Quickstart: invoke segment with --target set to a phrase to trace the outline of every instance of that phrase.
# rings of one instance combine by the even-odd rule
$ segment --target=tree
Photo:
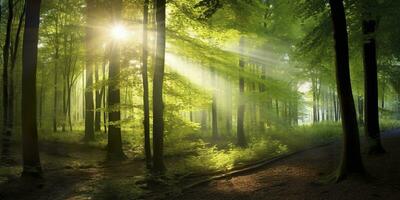
[[[333,32],[336,56],[336,79],[337,89],[339,96],[339,100],[341,111],[343,134],[343,149],[341,161],[338,172],[335,177],[335,181],[339,181],[354,173],[364,174],[365,172],[360,152],[359,132],[358,128],[357,119],[352,90],[350,78],[348,41],[347,26],[344,6],[342,0],[329,0],[331,15],[333,26]]]
[[[8,0],[8,13],[6,29],[6,33],[5,40],[3,48],[3,120],[2,141],[2,145],[1,160],[5,162],[9,162],[11,158],[10,157],[10,143],[12,131],[10,125],[11,121],[10,117],[10,113],[13,111],[9,109],[9,62],[11,43],[11,32],[13,20],[14,12],[14,4],[13,0]]]
[[[86,34],[86,80],[85,103],[85,141],[94,140],[94,112],[93,91],[93,71],[94,57],[93,53],[94,47],[93,39],[95,35],[93,26],[95,18],[94,13],[95,6],[96,0],[86,0],[87,8],[86,13],[87,11],[87,23],[88,25],[86,29],[87,33]]]
[[[244,38],[245,37],[241,36],[239,44],[240,52],[242,54],[240,59],[239,62],[240,71],[239,72],[239,101],[238,105],[237,122],[237,142],[238,146],[243,147],[247,146],[246,142],[244,130],[244,114],[245,110],[244,99],[243,92],[244,94],[244,79],[242,74],[244,69],[245,65],[243,58]]]
[[[25,2],[22,2],[21,6],[22,10],[20,14],[14,40],[12,42],[15,44],[10,45],[11,56],[9,72],[8,77],[9,75],[8,82],[8,95],[6,101],[8,101],[7,106],[8,104],[7,113],[6,135],[4,138],[2,157],[3,155],[2,160],[6,162],[12,162],[10,153],[8,148],[10,147],[10,138],[13,134],[14,124],[14,112],[15,90],[14,85],[15,81],[14,78],[18,52],[19,51],[20,35],[25,15]],[[16,4],[13,6],[16,7]]]
[[[218,125],[217,106],[217,86],[216,73],[214,67],[211,67],[211,81],[213,85],[212,98],[212,115],[211,120],[212,118],[212,125],[211,123],[212,129],[212,135],[213,139],[217,139],[218,137]]]
[[[27,0],[26,5],[26,11],[25,26],[23,38],[23,43],[22,60],[23,64],[22,77],[22,102],[21,106],[23,115],[22,116],[22,140],[23,168],[22,177],[36,177],[41,176],[41,168],[38,145],[37,123],[36,95],[36,72],[37,64],[38,42],[38,38],[40,18],[40,12],[41,0]]]
[[[155,63],[154,67],[153,90],[153,172],[157,174],[158,173],[162,173],[166,170],[163,159],[164,120],[163,113],[164,108],[163,101],[163,85],[165,57],[166,35],[165,36],[166,30],[165,22],[166,20],[166,0],[155,0],[156,22],[156,41]]]
[[[54,78],[53,82],[54,86],[53,103],[53,123],[52,121],[53,128],[53,132],[57,132],[57,115],[58,95],[58,89],[57,85],[58,77],[58,70],[59,54],[60,50],[59,39],[60,26],[59,19],[59,15],[56,15],[55,20],[55,24],[54,43],[54,52],[55,50],[54,57]],[[57,6],[58,11],[59,10],[59,6]],[[57,1],[57,4],[59,4],[59,1]]]
[[[147,169],[151,169],[151,156],[150,133],[150,118],[149,99],[149,95],[148,72],[148,26],[149,0],[145,0],[144,2],[143,9],[143,38],[142,61],[142,70],[143,92],[143,105],[144,117],[143,121],[144,131],[144,145],[146,164]]]
[[[378,101],[378,88],[377,67],[376,44],[376,38],[375,40],[377,22],[376,18],[371,11],[377,6],[376,3],[371,3],[375,1],[363,1],[362,6],[363,14],[362,12],[363,19],[362,24],[363,38],[363,50],[364,72],[364,77],[365,113],[365,133],[367,138],[368,144],[368,153],[373,154],[377,154],[384,153],[385,151],[382,146],[380,136]]]
[[[110,84],[108,88],[108,107],[109,111],[108,134],[107,158],[110,160],[122,160],[126,158],[125,154],[123,153],[122,146],[121,128],[119,124],[121,119],[120,107],[120,90],[119,86],[120,64],[120,41],[113,40],[111,46],[111,52],[109,68],[109,74]],[[113,2],[113,21],[116,25],[119,24],[121,19],[122,1],[118,0],[118,1]]]

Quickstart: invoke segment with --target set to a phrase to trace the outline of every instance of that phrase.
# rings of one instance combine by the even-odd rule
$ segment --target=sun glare
[[[128,32],[126,28],[122,25],[118,24],[118,25],[113,26],[111,30],[111,35],[113,39],[118,40],[123,40],[127,38],[128,36]]]

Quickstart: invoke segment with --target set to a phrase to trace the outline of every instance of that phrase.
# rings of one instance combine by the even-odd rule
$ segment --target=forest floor
[[[300,153],[266,166],[260,169],[229,178],[211,181],[207,184],[192,188],[175,199],[182,200],[195,200],[199,199],[215,200],[228,200],[266,199],[270,200],[277,199],[349,199],[353,200],[360,199],[364,200],[369,199],[375,199],[396,200],[400,199],[400,130],[395,130],[384,133],[383,143],[387,153],[383,155],[375,156],[370,156],[363,154],[365,166],[368,172],[369,178],[354,177],[336,184],[321,184],[319,183],[322,178],[335,170],[338,165],[340,153],[340,144],[334,144],[327,146],[313,149]]]
[[[353,179],[347,180],[338,184],[320,184],[316,182],[334,170],[338,163],[340,147],[338,143],[305,151],[267,165],[256,170],[249,171],[227,178],[212,181],[187,190],[182,193],[175,178],[165,181],[145,182],[143,161],[135,159],[119,163],[99,163],[98,160],[103,160],[104,152],[84,145],[50,144],[41,144],[42,148],[43,164],[45,171],[43,179],[39,180],[22,180],[15,175],[2,181],[0,175],[0,200],[36,199],[40,200],[49,199],[53,200],[62,199],[134,199],[138,198],[145,199],[178,199],[185,200],[206,199],[210,200],[219,199],[230,199],[234,200],[245,199],[400,199],[400,129],[384,133],[383,143],[388,153],[380,156],[370,156],[364,155],[364,159],[367,170],[372,178],[367,180]],[[62,162],[62,168],[56,163],[45,161],[57,158],[57,162]],[[84,161],[75,162],[77,157],[81,158],[85,157]],[[168,191],[168,197],[164,192]]]

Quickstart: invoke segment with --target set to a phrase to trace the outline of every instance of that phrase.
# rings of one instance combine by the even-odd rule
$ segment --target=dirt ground
[[[240,175],[229,178],[214,181],[190,189],[177,196],[179,189],[173,187],[169,188],[160,188],[147,194],[141,199],[171,199],[188,200],[205,199],[209,200],[220,199],[240,200],[257,199],[361,199],[391,199],[396,200],[400,199],[400,130],[385,133],[383,144],[388,152],[384,155],[378,156],[370,156],[364,155],[364,163],[371,178],[363,180],[353,178],[337,184],[319,184],[318,180],[332,172],[338,164],[340,144],[335,144],[306,151],[278,161],[254,171],[250,171]],[[77,153],[66,152],[67,146],[58,145],[58,150],[54,152],[54,147],[48,147],[54,155],[43,155],[48,160],[53,160],[53,156],[58,157],[66,157],[60,160],[65,167],[57,168],[58,164],[45,163],[46,169],[43,180],[23,181],[16,177],[10,179],[12,180],[0,184],[0,200],[28,200],[94,199],[99,198],[94,195],[99,190],[98,186],[108,180],[125,180],[130,177],[137,177],[142,175],[145,169],[141,160],[132,160],[121,163],[99,163],[97,159],[92,160],[86,163],[74,163],[80,151],[88,153],[89,149],[72,147]],[[92,149],[89,156],[93,158],[103,159],[98,157],[105,152]],[[171,189],[173,195],[165,197],[157,192],[165,192]],[[110,198],[116,200],[121,198]]]
[[[385,133],[383,141],[384,146],[387,151],[386,155],[376,156],[368,156],[364,154],[364,163],[370,177],[367,180],[354,177],[337,184],[319,184],[320,180],[335,169],[338,164],[340,152],[340,144],[336,144],[310,150],[290,157],[255,171],[242,175],[226,179],[212,181],[208,184],[199,186],[191,189],[185,192],[179,197],[174,199],[185,200],[212,200],[216,199],[221,200],[247,200],[252,199],[257,200],[266,199],[270,200],[279,199],[330,199],[334,200],[341,199],[349,199],[353,200],[360,199],[364,200],[371,199],[400,200],[400,130]]]

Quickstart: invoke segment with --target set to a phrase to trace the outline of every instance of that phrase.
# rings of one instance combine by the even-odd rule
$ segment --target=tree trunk
[[[211,123],[212,127],[212,137],[214,140],[218,138],[218,125],[217,106],[217,85],[216,76],[215,72],[214,67],[211,67],[211,81],[213,86],[212,97],[212,106],[211,110],[212,114],[211,119],[212,119]]]
[[[94,131],[96,132],[100,132],[101,130],[101,111],[100,113],[101,106],[102,94],[101,89],[96,89],[95,92],[95,114],[94,127]],[[99,81],[99,68],[97,64],[95,67],[95,80],[97,84]]]
[[[103,95],[102,93],[103,111],[103,119],[104,133],[107,133],[107,111],[106,113],[107,107],[107,97],[106,99],[107,94],[106,85],[103,83],[102,91]],[[108,59],[109,61],[109,53],[106,49],[104,57],[105,60],[103,64],[103,70],[102,68],[103,77],[103,81],[107,80],[106,79],[106,64]]]
[[[164,127],[164,121],[163,112],[164,108],[163,101],[163,85],[165,57],[166,33],[165,21],[166,19],[166,0],[155,0],[156,22],[156,37],[157,39],[155,57],[154,73],[153,84],[153,155],[153,172],[157,174],[162,174],[166,170],[163,159]]]
[[[386,87],[385,89],[386,86],[384,81],[383,80],[382,87],[381,102],[381,107],[383,111],[385,108],[385,91]]]
[[[241,55],[241,57],[239,61],[239,99],[237,117],[237,143],[239,147],[246,147],[247,145],[245,137],[244,128],[244,116],[245,112],[244,95],[244,79],[242,74],[245,66],[245,61],[244,63],[243,55]],[[244,43],[244,39],[242,35],[239,43],[240,52],[243,54]]]
[[[226,90],[227,92],[226,96],[227,100],[226,115],[226,129],[227,135],[231,135],[232,133],[232,89],[230,84],[227,80]]]
[[[265,118],[267,114],[267,104],[265,99],[265,103],[263,99],[263,101],[260,105],[259,121],[260,119],[259,126],[260,130],[263,134],[265,131]],[[265,83],[266,78],[266,66],[261,66],[261,81],[262,79]],[[266,87],[264,84],[264,83],[259,83],[259,92],[262,94],[266,92]]]
[[[349,62],[348,41],[347,29],[344,5],[342,0],[328,0],[331,8],[331,14],[333,25],[335,50],[336,54],[336,78],[337,88],[341,110],[343,133],[343,152],[341,162],[339,167],[338,174],[336,174],[335,181],[339,181],[346,178],[346,176],[355,173],[364,174],[365,172],[360,152],[359,132],[358,128],[357,119],[352,90],[350,78]]]
[[[72,124],[71,113],[71,96],[72,88],[72,84],[68,86],[67,95],[67,113],[68,121],[70,132],[74,131],[73,130]]]
[[[143,118],[144,136],[144,146],[146,165],[147,169],[151,169],[151,155],[150,132],[150,119],[149,98],[149,94],[148,71],[148,22],[149,4],[149,0],[145,0],[144,2],[143,9],[143,35],[142,64],[142,70],[143,92],[143,106],[144,114]]]
[[[67,106],[66,97],[67,85],[66,87],[67,83],[67,77],[66,79],[65,74],[63,74],[63,85],[62,96],[63,100],[62,105],[62,109],[63,113],[62,111],[63,116],[62,119],[63,119],[62,124],[62,132],[65,132],[66,131],[66,127],[64,126],[66,126],[67,114]],[[65,65],[64,67],[66,67]]]
[[[86,80],[85,103],[85,132],[84,141],[90,141],[94,140],[94,112],[93,91],[93,70],[94,58],[93,49],[95,48],[94,39],[95,35],[95,31],[93,27],[95,19],[94,13],[96,4],[95,0],[86,0],[87,8],[86,7],[88,25],[86,28]]]
[[[111,52],[109,68],[109,78],[110,84],[108,87],[108,106],[109,112],[108,116],[109,120],[108,127],[108,142],[107,151],[108,149],[107,158],[109,160],[122,160],[127,159],[122,149],[122,141],[120,121],[121,120],[120,103],[120,86],[119,82],[120,68],[120,41],[113,41],[111,45]],[[113,3],[113,19],[116,24],[120,22],[121,16],[122,4],[122,0],[119,0]]]
[[[23,115],[22,116],[22,139],[23,169],[22,176],[36,177],[41,175],[41,168],[38,145],[36,102],[36,79],[38,35],[39,31],[40,9],[41,0],[28,0],[26,3],[26,13],[23,46],[23,51],[22,90],[22,102],[21,106]]]
[[[376,46],[375,38],[376,26],[376,21],[372,19],[366,19],[369,17],[365,16],[365,18],[362,23],[362,29],[364,37],[363,50],[364,72],[364,76],[365,84],[364,88],[365,96],[365,133],[367,138],[368,144],[368,150],[369,154],[377,154],[384,153],[385,151],[382,146],[380,135],[379,119],[378,98],[378,86],[377,69]]]
[[[11,32],[13,20],[13,9],[14,9],[12,0],[8,0],[8,16],[6,28],[6,32],[5,41],[3,49],[3,119],[2,142],[2,149],[1,156],[0,160],[5,163],[10,162],[11,160],[10,150],[12,130],[10,128],[11,119],[9,118],[12,111],[13,110],[9,110],[9,75],[10,77],[9,70],[9,60],[10,52],[9,52],[11,45]]]
[[[57,132],[57,113],[58,95],[58,91],[57,87],[58,75],[57,71],[58,67],[59,57],[59,28],[58,17],[56,17],[56,22],[55,27],[56,25],[55,34],[55,48],[54,67],[54,93],[53,112],[53,132]]]

